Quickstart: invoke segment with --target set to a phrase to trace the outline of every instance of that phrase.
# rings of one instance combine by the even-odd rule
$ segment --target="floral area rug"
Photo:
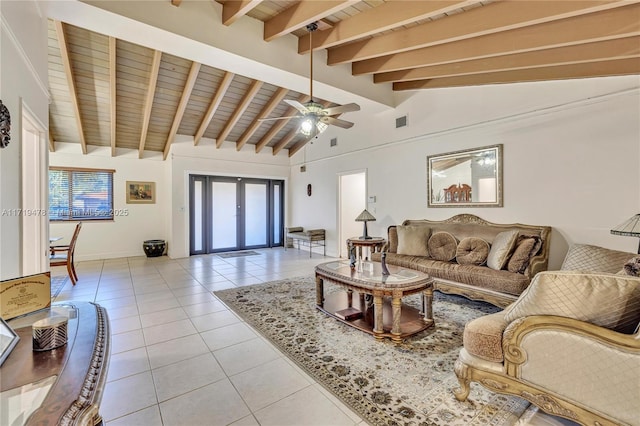
[[[474,383],[468,401],[458,402],[451,390],[459,385],[452,369],[461,347],[464,324],[471,319],[498,311],[496,307],[480,302],[474,302],[465,298],[435,293],[434,304],[435,326],[409,338],[397,346],[388,340],[378,341],[371,336],[329,317],[315,308],[315,280],[312,276],[284,280],[219,291],[214,293],[246,321],[271,341],[317,381],[339,398],[369,423],[375,425],[412,425],[421,426],[444,425],[514,425],[529,405],[527,401],[515,397],[495,394]],[[419,295],[403,298],[404,303],[419,307]],[[325,292],[342,291],[337,287],[325,283]]]

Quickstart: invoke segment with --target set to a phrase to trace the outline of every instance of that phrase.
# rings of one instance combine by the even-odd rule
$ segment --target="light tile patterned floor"
[[[79,280],[76,286],[67,283],[55,300],[84,300],[96,302],[107,308],[111,324],[112,344],[109,372],[100,411],[108,426],[153,425],[275,425],[365,425],[362,419],[284,356],[281,352],[240,319],[211,293],[216,290],[311,274],[315,265],[333,259],[314,253],[311,260],[307,251],[275,249],[254,250],[260,255],[224,259],[214,254],[172,260],[165,256],[157,258],[136,257],[82,262],[77,264]],[[543,426],[570,425],[555,418],[535,413],[522,425]],[[53,276],[66,274],[65,268],[53,268]]]

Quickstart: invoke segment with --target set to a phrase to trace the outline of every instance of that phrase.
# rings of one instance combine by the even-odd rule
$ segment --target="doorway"
[[[362,223],[354,220],[366,207],[366,171],[357,171],[341,174],[339,178],[339,247],[338,252],[340,257],[348,257],[346,241],[349,238],[362,235]]]
[[[215,176],[191,175],[189,192],[190,214],[190,255],[280,246],[283,244],[284,227],[283,220],[284,181],[252,178]]]
[[[22,111],[21,178],[21,196],[22,207],[21,211],[22,247],[22,275],[31,275],[48,270],[48,218],[47,214],[48,204],[48,175],[46,142],[43,127],[23,104]]]

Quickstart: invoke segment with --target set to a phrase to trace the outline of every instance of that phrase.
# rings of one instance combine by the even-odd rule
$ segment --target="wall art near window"
[[[502,154],[502,144],[490,146],[435,155],[427,156],[427,186],[428,190],[427,203],[429,207],[503,207]]]
[[[10,130],[11,120],[10,113],[7,107],[0,101],[0,148],[4,148],[7,147],[10,141]]]
[[[131,204],[135,203],[142,204],[154,204],[156,201],[156,197],[155,182],[127,181],[126,184],[126,203]]]

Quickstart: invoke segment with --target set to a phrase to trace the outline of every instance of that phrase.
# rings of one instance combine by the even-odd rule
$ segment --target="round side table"
[[[379,237],[373,237],[369,239],[361,239],[357,237],[352,237],[347,239],[346,243],[347,245],[347,252],[348,254],[350,245],[357,247],[358,255],[359,260],[368,260],[371,253],[381,250],[382,246],[386,243],[386,239]],[[363,259],[363,247],[368,248],[368,251]]]

